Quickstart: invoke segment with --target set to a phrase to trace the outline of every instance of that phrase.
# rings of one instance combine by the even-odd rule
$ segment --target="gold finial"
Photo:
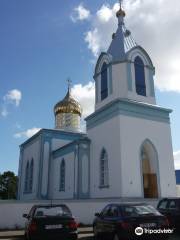
[[[125,12],[122,8],[122,0],[119,0],[120,4],[120,8],[116,14],[117,17],[122,17],[120,16],[125,17],[126,13],[125,15]]]

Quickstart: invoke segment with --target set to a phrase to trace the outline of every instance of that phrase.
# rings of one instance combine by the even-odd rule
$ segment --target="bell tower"
[[[172,110],[157,106],[156,103],[153,78],[155,73],[155,69],[151,60],[147,52],[140,46],[135,41],[131,33],[126,27],[124,21],[126,15],[120,0],[120,7],[116,14],[118,22],[118,27],[116,33],[113,33],[111,43],[107,51],[101,53],[97,62],[95,69],[94,77],[96,89],[96,95],[95,112],[86,118],[88,136],[91,140],[91,166],[93,166],[91,173],[91,180],[92,186],[91,193],[94,198],[107,196],[108,197],[153,198],[175,196],[176,190],[174,166],[170,124],[170,114]]]
[[[96,110],[102,107],[116,99],[123,99],[132,100],[140,102],[152,104],[156,104],[154,88],[154,79],[155,69],[151,60],[147,52],[140,46],[136,43],[130,31],[126,28],[124,20],[126,15],[125,11],[122,8],[122,4],[120,0],[120,8],[117,12],[116,15],[118,22],[118,27],[116,33],[112,33],[112,40],[107,52],[102,52],[97,62],[95,69],[94,77],[96,89]]]

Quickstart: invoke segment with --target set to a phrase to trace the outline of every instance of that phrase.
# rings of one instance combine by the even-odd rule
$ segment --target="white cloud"
[[[15,106],[19,106],[20,102],[22,98],[22,94],[21,91],[20,91],[16,89],[12,89],[14,90],[10,90],[4,97],[4,100],[5,102],[15,104]]]
[[[1,107],[0,114],[2,117],[6,117],[9,113],[8,109],[9,107],[9,105],[13,105],[17,107],[18,107],[22,98],[22,94],[20,90],[16,89],[11,89],[13,90],[8,91],[6,95],[3,97],[3,101],[0,107]]]
[[[95,86],[93,82],[89,82],[88,84],[84,85],[80,84],[74,85],[71,91],[72,91],[72,96],[80,103],[83,110],[83,118],[87,117],[90,114],[94,111],[95,99]]]
[[[77,22],[78,20],[81,21],[85,20],[90,18],[90,14],[91,15],[89,10],[84,7],[82,3],[77,7],[75,8],[73,14],[71,15],[71,19],[73,22]]]
[[[105,23],[109,21],[110,21],[110,20],[113,16],[113,12],[108,5],[102,5],[102,8],[101,6],[100,10],[97,11],[97,16],[99,20],[103,23]]]
[[[99,33],[97,28],[96,28],[92,31],[90,31],[86,33],[85,40],[88,44],[88,48],[92,51],[95,57],[97,57],[99,52],[99,48],[101,40]]]
[[[25,131],[19,132],[15,134],[14,135],[15,138],[29,138],[36,134],[39,130],[40,132],[40,128],[33,127],[35,128],[28,129]]]
[[[3,117],[6,117],[8,114],[8,112],[5,106],[3,106],[1,113],[2,118]]]
[[[179,58],[180,48],[180,31],[178,31],[178,27],[180,24],[180,0],[172,0],[170,5],[168,0],[130,0],[128,1],[124,1],[124,8],[126,11],[126,17],[125,19],[126,25],[131,31],[137,43],[147,50],[153,61],[156,68],[155,86],[162,91],[171,91],[180,92],[180,62]],[[110,43],[111,39],[112,33],[116,31],[118,25],[117,23],[116,12],[119,7],[118,3],[111,5],[107,5],[103,4],[93,15],[90,20],[90,29],[85,34],[85,41],[96,59],[101,51],[106,51]]]
[[[176,151],[178,152],[174,152],[174,157],[175,165],[175,169],[180,169],[180,151]]]

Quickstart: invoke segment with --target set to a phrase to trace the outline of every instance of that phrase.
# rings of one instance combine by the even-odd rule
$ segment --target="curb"
[[[20,234],[22,235],[17,235],[19,234],[15,235],[11,234],[13,235],[8,235],[2,236],[1,234],[0,239],[18,239],[16,238],[20,239],[24,239],[24,235]],[[78,234],[91,234],[94,232],[91,230],[86,230],[88,231],[84,230],[80,230],[79,232],[78,230]]]

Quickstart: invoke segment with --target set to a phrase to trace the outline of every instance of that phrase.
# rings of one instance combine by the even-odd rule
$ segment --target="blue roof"
[[[118,28],[115,34],[108,50],[108,53],[112,55],[114,61],[120,61],[125,60],[126,56],[127,51],[128,52],[137,45],[134,39],[131,34],[131,33],[125,26],[124,22],[122,22],[122,23],[118,25]]]
[[[177,170],[175,171],[176,175],[176,182],[179,186],[180,184],[180,170]]]

